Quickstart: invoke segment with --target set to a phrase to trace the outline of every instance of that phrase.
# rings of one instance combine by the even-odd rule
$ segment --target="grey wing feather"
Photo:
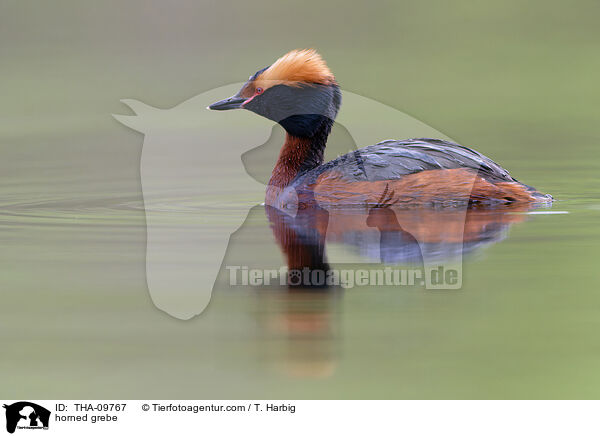
[[[505,181],[510,182],[516,181],[506,170],[487,157],[471,149],[449,141],[425,138],[402,140],[388,140],[356,150],[327,163],[305,174],[301,178],[304,183],[314,181],[321,173],[335,168],[336,172],[341,173],[342,177],[358,181],[363,180],[373,181],[397,179],[406,175],[428,170],[467,168],[478,172],[481,177],[493,182]]]

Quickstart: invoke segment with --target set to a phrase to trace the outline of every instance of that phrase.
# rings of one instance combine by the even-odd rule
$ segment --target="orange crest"
[[[306,49],[304,50],[293,50],[281,57],[261,74],[257,78],[254,83],[256,87],[268,88],[277,84],[284,84],[292,86],[297,86],[303,83],[311,83],[327,85],[335,83],[335,78],[320,55],[313,49]]]

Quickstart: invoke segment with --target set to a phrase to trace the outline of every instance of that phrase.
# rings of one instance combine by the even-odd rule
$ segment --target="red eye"
[[[258,94],[262,94],[264,90],[262,89],[264,88],[259,87],[257,89],[256,87],[255,93]]]

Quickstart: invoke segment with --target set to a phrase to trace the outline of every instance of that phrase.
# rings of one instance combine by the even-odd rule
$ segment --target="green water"
[[[139,2],[85,6],[64,1],[53,7],[6,1],[1,4],[0,47],[3,61],[0,85],[0,339],[0,398],[598,398],[600,394],[600,282],[597,265],[600,252],[600,134],[598,130],[598,3],[583,1],[571,5],[543,2],[405,2],[356,5],[349,11],[336,1],[293,11],[308,24],[295,29],[286,24],[291,7],[276,2],[242,3],[231,6],[178,2],[169,7]],[[206,90],[244,79],[289,49],[313,45],[323,53],[344,88],[403,110],[465,145],[474,147],[508,168],[516,178],[556,197],[552,210],[568,214],[533,215],[511,227],[507,238],[465,259],[462,290],[429,292],[420,288],[362,287],[328,294],[228,289],[221,274],[208,310],[190,322],[174,319],[152,305],[145,281],[146,230],[139,171],[142,136],[117,123],[109,114],[127,112],[118,100],[130,96],[160,107],[170,107]],[[269,265],[283,262],[261,207],[255,208],[240,231],[234,258]],[[210,218],[216,230],[230,215],[225,211]],[[218,32],[226,22],[233,31]]]

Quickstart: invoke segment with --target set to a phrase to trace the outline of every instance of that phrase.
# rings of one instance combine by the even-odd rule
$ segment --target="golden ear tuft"
[[[256,78],[256,86],[267,88],[276,84],[284,83],[289,85],[296,86],[302,83],[311,83],[327,85],[335,83],[335,78],[320,55],[313,49],[307,49],[303,50],[292,50],[280,58]]]

